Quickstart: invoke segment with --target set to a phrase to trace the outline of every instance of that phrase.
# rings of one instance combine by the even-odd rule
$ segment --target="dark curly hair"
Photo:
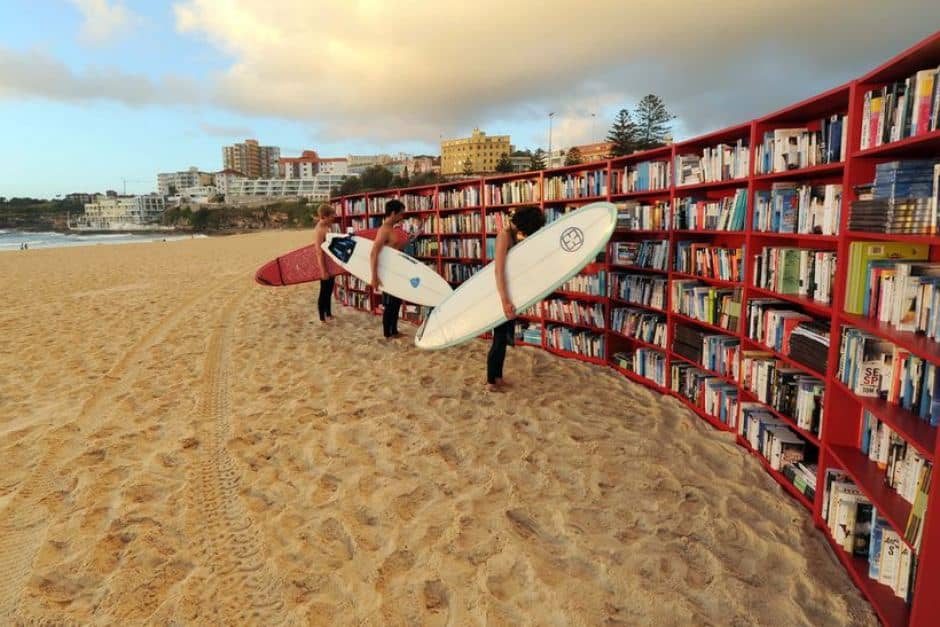
[[[541,228],[545,222],[544,216],[542,212],[538,207],[532,206],[525,206],[517,209],[513,214],[511,220],[514,227],[527,236],[531,235]]]
[[[405,209],[405,205],[401,201],[396,199],[393,199],[386,202],[385,207],[385,215],[390,216],[397,213],[403,212]]]

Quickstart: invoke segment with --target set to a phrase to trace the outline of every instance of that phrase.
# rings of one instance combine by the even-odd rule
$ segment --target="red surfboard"
[[[271,286],[292,285],[324,279],[321,275],[315,252],[316,248],[313,243],[280,256],[259,268],[255,275],[256,282],[262,285]],[[334,276],[345,273],[344,269],[330,259],[327,254],[326,259],[327,269],[330,276]],[[402,229],[395,229],[394,233],[401,245],[407,243],[410,235]],[[374,228],[355,232],[354,234],[369,239],[374,239],[378,229]]]

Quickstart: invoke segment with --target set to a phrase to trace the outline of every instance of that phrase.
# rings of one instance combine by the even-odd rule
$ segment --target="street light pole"
[[[591,141],[593,143],[597,142],[596,141],[595,131],[596,113],[591,113],[592,120]]]
[[[549,128],[548,151],[548,167],[551,168],[552,158],[552,124],[553,120],[554,112],[550,112],[548,115],[549,119]]]

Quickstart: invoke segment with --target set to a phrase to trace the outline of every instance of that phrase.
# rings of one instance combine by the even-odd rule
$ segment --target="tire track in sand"
[[[63,480],[57,480],[63,467],[63,451],[72,446],[87,447],[86,437],[113,415],[105,409],[108,402],[127,391],[133,374],[142,368],[139,363],[147,357],[147,351],[164,340],[167,335],[181,323],[189,321],[191,311],[201,302],[209,299],[239,282],[239,278],[198,294],[182,303],[147,329],[143,336],[127,349],[101,379],[83,404],[77,416],[52,429],[48,435],[44,454],[34,466],[29,477],[0,514],[0,622],[14,617],[23,591],[44,538],[59,495],[67,491]]]
[[[213,573],[217,590],[213,619],[226,624],[257,624],[272,625],[285,620],[285,607],[280,580],[267,561],[262,540],[238,495],[239,473],[226,447],[229,434],[229,352],[227,344],[238,299],[233,299],[221,313],[220,320],[211,337],[204,367],[203,396],[194,419],[199,458],[191,469],[188,494],[187,534],[201,540],[201,558],[204,566]]]

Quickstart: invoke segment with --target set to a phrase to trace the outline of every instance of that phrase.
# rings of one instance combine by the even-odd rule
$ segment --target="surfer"
[[[519,207],[512,215],[509,224],[499,232],[496,242],[494,264],[496,285],[507,321],[494,328],[492,332],[492,343],[487,358],[487,388],[491,391],[499,391],[500,387],[506,384],[503,378],[503,368],[507,346],[514,343],[516,310],[508,294],[505,275],[506,258],[509,250],[513,245],[539,230],[544,224],[544,216],[538,206]]]
[[[320,280],[320,290],[318,300],[318,310],[320,321],[325,322],[333,318],[331,311],[332,294],[336,277],[329,275],[327,265],[326,256],[321,246],[330,230],[331,225],[335,219],[335,212],[332,206],[327,203],[323,203],[318,208],[317,212],[319,219],[314,230],[314,240],[321,277],[326,277]]]
[[[378,260],[382,248],[387,245],[397,248],[401,247],[393,236],[394,226],[403,220],[405,207],[401,201],[394,199],[385,203],[385,217],[375,237],[370,256],[371,274],[370,286],[374,292],[382,286],[378,276]],[[386,340],[402,336],[398,329],[398,321],[402,300],[390,294],[383,292],[382,296],[383,312],[383,333]]]

